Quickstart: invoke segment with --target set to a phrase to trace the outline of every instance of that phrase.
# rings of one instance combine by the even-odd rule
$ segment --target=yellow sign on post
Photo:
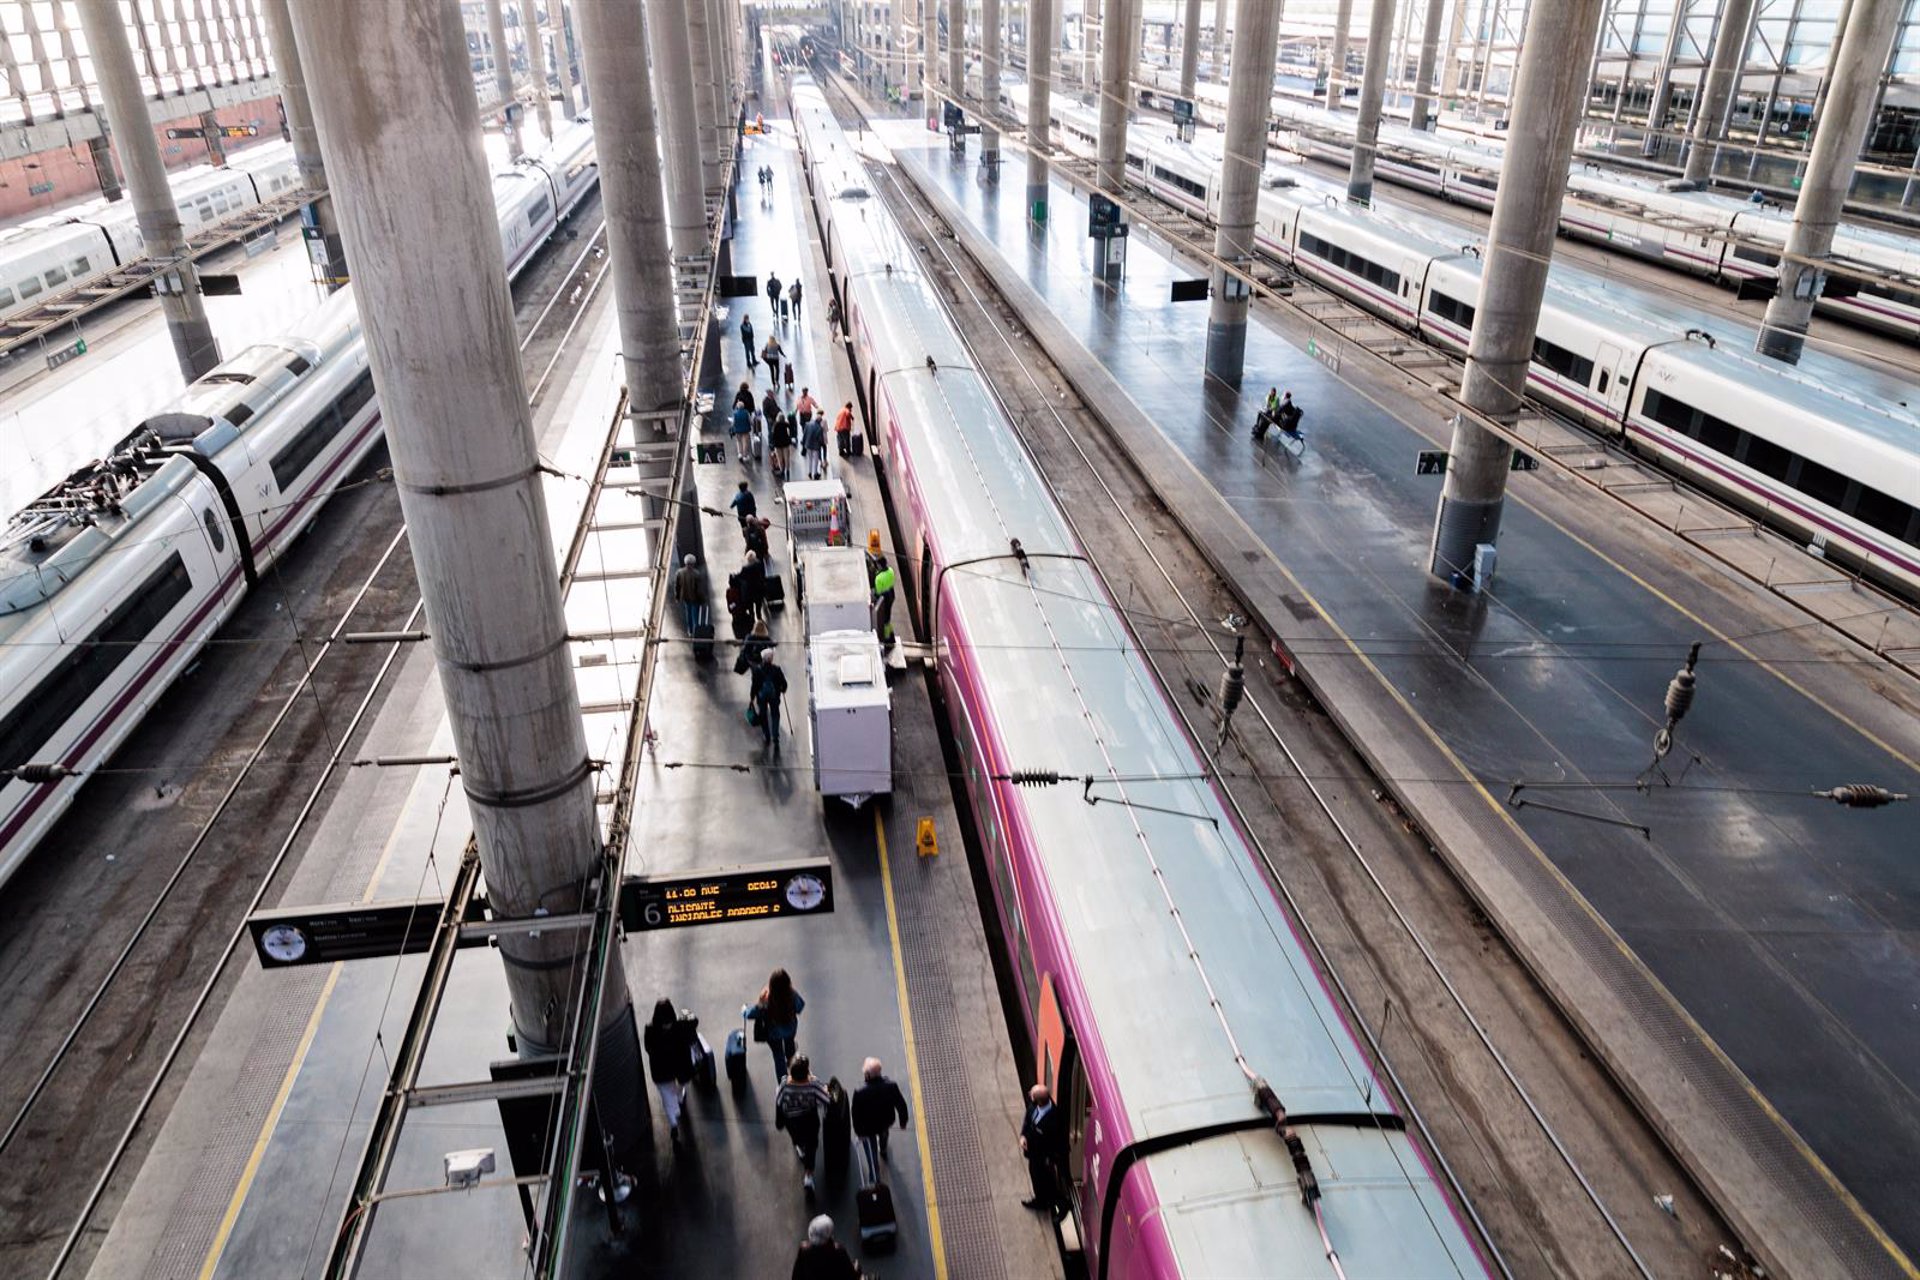
[[[929,818],[921,818],[918,823],[916,845],[918,856],[924,858],[937,856],[939,851],[933,820]]]

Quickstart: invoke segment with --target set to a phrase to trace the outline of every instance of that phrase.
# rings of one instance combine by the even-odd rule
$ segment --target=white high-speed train
[[[1563,235],[1725,284],[1775,278],[1792,221],[1791,210],[1706,191],[1669,191],[1653,179],[1583,164],[1573,170],[1559,225]],[[1835,276],[1817,305],[1822,315],[1920,342],[1920,290],[1898,282],[1920,277],[1920,241],[1894,232],[1844,223],[1835,236],[1833,254],[1878,276],[1849,294],[1850,280]],[[1505,151],[1498,141],[1451,140],[1383,121],[1375,173],[1382,179],[1484,210],[1492,208]],[[1276,96],[1268,128],[1274,143],[1299,155],[1345,164],[1349,162],[1356,117]],[[1025,87],[1008,86],[1002,96],[1025,115]],[[1224,91],[1203,84],[1195,92],[1223,94],[1212,119],[1224,119]],[[1083,128],[1093,117],[1071,103]]]
[[[1459,1278],[1488,1275],[1493,1266],[1373,1069],[1214,782],[1205,751],[1192,739],[1068,520],[888,210],[872,195],[854,146],[807,75],[793,78],[794,124],[834,294],[842,304],[856,379],[883,462],[918,627],[932,649],[1021,1015],[1040,1080],[1052,1088],[1064,1127],[1063,1188],[1089,1277],[1136,1280],[1231,1276]]]
[[[102,198],[0,231],[0,319],[33,310],[50,298],[144,255],[144,243],[130,200],[110,202]],[[262,145],[235,156],[227,167],[195,165],[172,176],[171,187],[186,235],[197,235],[300,184],[291,143],[282,141]]]
[[[134,428],[105,458],[82,468],[10,519],[0,539],[0,884],[12,874],[74,798],[87,772],[105,761],[238,605],[245,593],[306,527],[328,497],[380,439],[380,415],[350,286],[335,295],[290,333],[250,346],[187,387],[178,399]],[[597,180],[591,126],[567,125],[548,152],[495,175],[494,192],[504,255],[511,279]],[[10,773],[26,765],[57,766],[61,776],[25,780]]]
[[[1700,328],[1662,320],[1668,308],[1557,262],[1542,311],[1529,383],[1532,395],[1596,430],[1612,435],[1830,556],[1911,596],[1920,596],[1920,389],[1851,365],[1831,380],[1721,345]],[[1259,201],[1255,237],[1262,252],[1441,348],[1464,352],[1481,286],[1478,245],[1461,246],[1456,227],[1346,204],[1304,176],[1269,175]],[[1219,207],[1220,158],[1159,131],[1130,131],[1128,173],[1168,202],[1212,223]],[[1097,122],[1071,104],[1055,113],[1063,147],[1084,152]]]

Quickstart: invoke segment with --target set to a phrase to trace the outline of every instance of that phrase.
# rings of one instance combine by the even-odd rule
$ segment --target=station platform
[[[791,687],[777,756],[745,721],[746,685],[725,642],[715,664],[697,662],[676,608],[652,643],[657,663],[627,871],[645,876],[827,855],[834,864],[833,914],[630,934],[621,952],[639,1020],[663,997],[694,1013],[717,1052],[775,966],[788,968],[806,1001],[798,1043],[819,1076],[857,1085],[864,1057],[877,1056],[908,1096],[913,1126],[894,1135],[887,1174],[901,1222],[897,1253],[863,1260],[879,1276],[1049,1277],[1063,1272],[1047,1219],[1020,1208],[1027,1177],[1016,1143],[1024,1092],[925,683],[917,669],[893,672],[894,793],[856,810],[813,791],[799,609],[774,611],[771,634]],[[264,973],[251,960],[94,1259],[96,1277],[317,1275],[323,1265],[422,970],[419,957]],[[692,1091],[686,1137],[671,1144],[654,1098],[652,1165],[637,1171],[627,1232],[615,1236],[592,1203],[576,1213],[576,1275],[784,1275],[814,1213],[830,1213],[853,1248],[855,1173],[804,1193],[790,1142],[772,1128],[773,1070],[765,1049],[751,1045],[749,1088]],[[424,1192],[379,1205],[361,1275],[522,1275],[524,1226],[496,1107],[489,1102],[413,1113],[386,1186]],[[459,788],[443,765],[353,770],[341,785],[284,896],[286,904],[405,898],[441,892],[470,831]],[[732,253],[735,272],[804,279],[809,300],[800,319],[779,331],[800,380],[826,406],[852,398],[850,369],[827,333],[825,274],[799,192],[789,133],[779,127],[744,151]],[[585,340],[566,366],[564,390],[535,409],[556,539],[568,537],[617,399],[617,340],[609,296],[582,320]],[[488,1061],[508,1057],[506,990],[497,955],[459,951],[421,1083],[483,1079]],[[414,645],[396,668],[386,702],[357,757],[438,755],[451,747],[430,652]],[[569,598],[569,612],[643,613],[650,583],[632,544],[610,542]],[[721,441],[732,388],[749,376],[735,328],[749,312],[762,339],[776,328],[763,295],[729,305],[706,384],[719,405],[702,438]],[[742,479],[770,518],[773,562],[787,562],[775,482],[764,462],[745,466],[727,461],[694,467],[700,507],[722,512]],[[720,592],[743,552],[732,516],[686,511],[699,522],[723,637]],[[482,1145],[500,1153],[500,1172],[470,1191],[440,1194],[442,1153]],[[859,535],[886,527],[872,462],[829,460],[849,489]],[[589,750],[612,759],[627,704],[587,698]],[[914,840],[921,819],[932,819],[940,852],[918,857]],[[773,165],[776,191],[764,206],[750,170]],[[607,664],[630,676],[636,653],[615,643]],[[602,503],[638,504],[611,484]]]
[[[998,184],[982,180],[976,141],[958,158],[916,118],[876,124],[918,199],[954,231],[1079,395],[1107,420],[1118,455],[1137,466],[1279,647],[1273,657],[1301,677],[1744,1236],[1805,1274],[1910,1274],[1920,1246],[1920,1183],[1907,1153],[1920,1146],[1920,1042],[1910,1004],[1920,978],[1913,928],[1920,889],[1910,813],[1845,811],[1808,793],[1851,780],[1920,790],[1920,694],[1907,679],[1653,525],[1547,472],[1515,476],[1491,593],[1461,596],[1424,570],[1440,480],[1415,475],[1416,453],[1448,445],[1448,410],[1422,383],[1360,356],[1334,370],[1307,353],[1307,323],[1266,305],[1255,307],[1242,392],[1203,377],[1207,304],[1169,302],[1170,283],[1207,274],[1138,225],[1117,287],[1094,280],[1084,194],[1055,177],[1049,226],[1033,231],[1024,207],[1024,154],[1008,142]],[[1662,780],[1636,790],[1663,719],[1663,690],[1693,642],[1703,642],[1699,692]],[[1307,451],[1299,461],[1248,438],[1255,407],[1269,386],[1290,390],[1306,411]]]

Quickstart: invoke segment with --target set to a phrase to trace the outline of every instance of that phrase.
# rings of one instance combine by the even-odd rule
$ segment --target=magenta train
[[[1410,1134],[1232,818],[1116,608],[886,210],[868,193],[866,173],[815,84],[794,78],[793,109],[834,286],[849,323],[858,379],[884,453],[920,630],[932,640],[1036,1062],[1070,1117],[1073,1223],[1094,1277],[1437,1277],[1487,1274],[1490,1256]],[[1060,774],[1067,782],[1019,786],[1013,774]]]

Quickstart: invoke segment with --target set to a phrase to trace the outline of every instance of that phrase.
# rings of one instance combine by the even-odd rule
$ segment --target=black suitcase
[[[825,1171],[829,1180],[836,1182],[844,1178],[850,1154],[851,1135],[850,1105],[848,1095],[836,1077],[829,1080],[827,1088],[829,1100],[826,1110],[822,1136],[825,1158]]]
[[[734,610],[730,616],[733,639],[737,641],[744,641],[751,633],[753,625],[753,611],[745,606]]]
[[[778,573],[768,572],[765,579],[764,600],[769,609],[785,608],[785,595],[783,581]]]
[[[865,447],[864,433],[856,430],[850,433],[849,452],[852,457],[863,457],[865,452]]]
[[[696,661],[702,663],[711,663],[715,657],[715,631],[710,621],[702,621],[695,626],[693,634],[693,655]]]
[[[856,1198],[857,1218],[862,1249],[872,1251],[891,1251],[897,1242],[897,1220],[889,1187],[883,1183],[858,1190]]]
[[[731,1085],[736,1092],[744,1091],[748,1083],[747,1062],[747,1043],[744,1028],[735,1028],[728,1035],[725,1050],[725,1070]]]
[[[709,1043],[704,1036],[695,1031],[692,1051],[694,1084],[704,1089],[710,1089],[716,1085],[716,1070],[715,1057]]]

